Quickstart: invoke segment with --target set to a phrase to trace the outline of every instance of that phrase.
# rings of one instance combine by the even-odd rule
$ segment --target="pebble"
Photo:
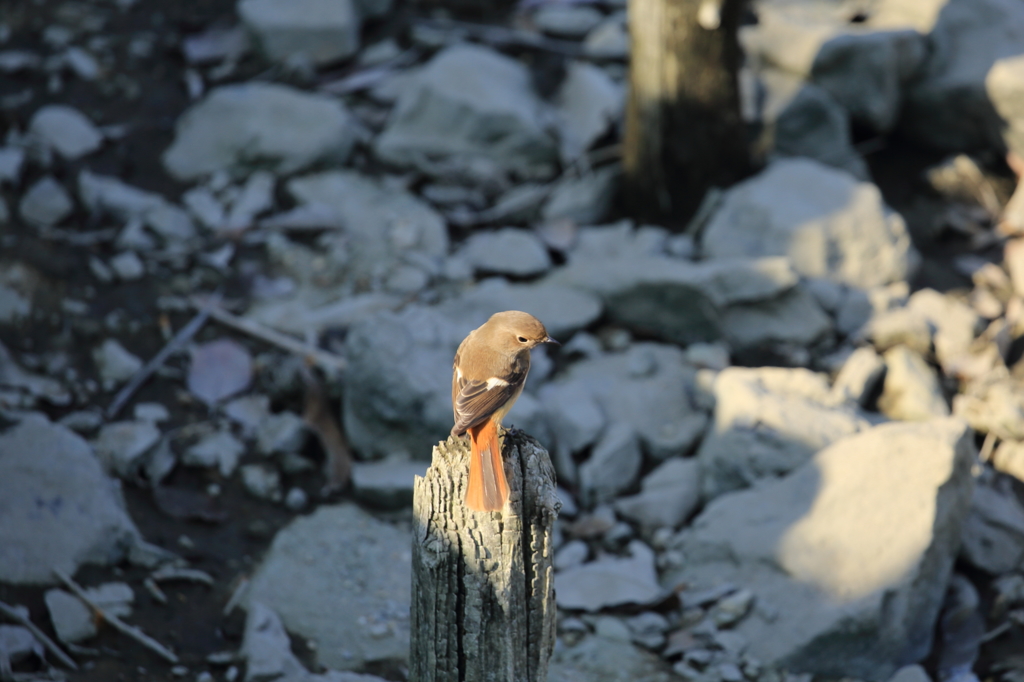
[[[101,345],[93,350],[92,356],[100,375],[105,390],[110,390],[117,385],[133,377],[141,368],[143,364],[139,358],[128,351],[115,339],[110,338],[105,340]]]
[[[19,204],[19,212],[23,219],[30,223],[41,226],[51,226],[57,224],[70,215],[74,208],[72,200],[61,184],[49,174],[37,181],[23,196]]]
[[[29,132],[66,160],[74,160],[97,151],[103,144],[103,135],[89,119],[78,110],[68,106],[58,105],[48,105],[38,110],[29,124]]]
[[[135,280],[141,278],[145,273],[145,267],[142,261],[134,251],[124,251],[111,258],[109,265],[120,279],[127,281]]]
[[[149,422],[154,424],[166,421],[170,418],[170,414],[167,408],[163,404],[152,402],[136,403],[132,414],[137,421]]]
[[[243,465],[240,469],[243,485],[248,492],[255,497],[275,502],[280,501],[282,496],[280,475],[276,469],[269,465],[260,464]]]
[[[293,511],[299,511],[305,508],[308,503],[308,496],[304,490],[297,487],[292,487],[286,495],[284,503],[287,508]]]

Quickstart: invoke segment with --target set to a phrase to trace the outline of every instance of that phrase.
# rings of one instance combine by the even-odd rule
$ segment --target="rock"
[[[544,221],[573,220],[576,224],[589,225],[597,223],[604,219],[611,210],[622,168],[616,165],[610,165],[579,176],[566,176],[558,179],[541,209],[541,216]]]
[[[36,665],[45,663],[45,649],[28,628],[10,625],[0,625],[0,654],[3,658],[4,667],[9,670],[12,663],[17,663],[29,657],[34,657]],[[24,607],[20,607],[20,611],[27,612]]]
[[[797,279],[785,259],[726,259],[697,263],[660,256],[601,257],[596,255],[574,255],[569,264],[556,270],[548,277],[548,281],[588,291],[600,296],[611,319],[637,333],[684,345],[698,341],[714,341],[721,336],[719,311],[734,304],[771,299],[792,288]]]
[[[875,393],[879,382],[884,376],[886,364],[873,348],[865,346],[854,350],[844,363],[833,384],[830,394],[830,402],[837,404],[852,402],[865,408]]]
[[[544,245],[533,233],[513,228],[505,228],[491,232],[481,232],[473,234],[466,242],[462,254],[476,270],[519,277],[526,277],[541,274],[551,267],[551,259]]]
[[[1014,477],[1023,482],[1024,482],[1024,443],[1017,441],[1007,441],[1003,440],[996,448],[992,455],[991,462],[994,468],[1000,472]]]
[[[565,77],[556,95],[556,110],[559,121],[560,150],[563,163],[568,164],[575,161],[612,127],[622,119],[624,107],[624,89],[611,79],[604,70],[588,62],[574,61],[568,65]],[[559,5],[549,5],[548,9],[558,9]],[[578,221],[584,224],[592,224],[596,221]],[[572,9],[570,5],[563,8]]]
[[[110,259],[109,264],[111,268],[118,278],[125,281],[137,280],[145,274],[145,266],[137,254],[133,251],[128,250],[118,254]]]
[[[279,454],[294,453],[300,451],[304,445],[309,434],[305,420],[295,413],[288,411],[284,411],[269,415],[256,426],[255,433],[257,444],[257,450],[261,455],[268,456]]]
[[[26,155],[24,150],[17,147],[6,146],[0,148],[0,186],[6,184],[17,185],[20,181]]]
[[[319,664],[338,669],[361,668],[368,663],[387,660],[404,660],[408,651],[411,547],[407,535],[393,526],[376,520],[352,505],[320,506],[312,515],[299,517],[278,533],[252,580],[247,598],[247,604],[261,603],[278,613],[285,627],[291,632],[316,644],[316,659]]]
[[[431,159],[442,159],[467,165],[479,160],[507,171],[530,177],[551,175],[557,155],[556,142],[546,133],[542,113],[543,105],[532,89],[528,72],[521,63],[482,46],[463,43],[445,48],[424,66],[399,96],[387,127],[374,143],[377,155],[387,162],[402,166],[415,166],[428,173],[432,170]]]
[[[1014,380],[997,376],[984,380],[970,383],[962,388],[960,393],[953,397],[953,414],[962,417],[975,429],[982,433],[991,433],[1003,440],[1019,441],[1024,439],[1024,386]]]
[[[185,211],[165,200],[161,195],[144,191],[124,183],[114,177],[96,175],[84,170],[78,175],[78,190],[81,201],[92,212],[112,216],[126,222],[141,220],[154,231],[168,241],[188,240],[195,236],[195,228]]]
[[[55,582],[54,567],[73,575],[85,563],[106,565],[120,561],[139,535],[125,509],[119,486],[102,472],[102,468],[86,442],[66,428],[51,423],[42,415],[26,414],[17,425],[0,434],[0,499],[4,500],[0,513],[0,581],[10,584],[47,584]]]
[[[608,18],[592,30],[587,36],[583,43],[584,53],[593,59],[628,60],[630,53],[630,38],[625,19],[625,11]]]
[[[1022,96],[1024,96],[1024,59],[1019,55],[1012,55],[1000,59],[994,63],[985,80],[985,88],[994,108],[1003,122],[1002,135],[1007,148],[1018,155],[1024,154],[1024,107],[1022,107]]]
[[[220,229],[227,230],[245,230],[253,225],[257,216],[273,207],[274,203],[274,192],[276,180],[273,174],[265,171],[256,171],[247,179],[238,196],[232,204],[231,209]]]
[[[891,348],[884,355],[886,370],[883,391],[878,400],[878,405],[881,412],[892,419],[905,420],[921,420],[950,415],[949,407],[942,393],[937,374],[920,355],[902,345]]]
[[[783,475],[803,465],[817,452],[835,442],[869,427],[869,422],[852,407],[834,407],[829,398],[829,387],[825,377],[805,369],[731,367],[719,373],[714,383],[715,407],[713,429],[700,446],[698,454],[703,474],[702,487],[704,498],[710,500],[726,492],[749,486],[766,477]]]
[[[32,185],[22,197],[19,203],[19,213],[26,222],[39,226],[47,227],[57,224],[69,216],[74,208],[73,202],[62,186],[52,176],[48,175],[42,178]]]
[[[570,483],[576,483],[578,479],[574,455],[593,444],[604,430],[607,420],[604,412],[584,382],[556,382],[544,386],[540,392],[541,402],[552,432],[554,463],[559,476]]]
[[[556,598],[559,608],[595,612],[611,606],[634,605],[649,605],[660,601],[666,594],[658,584],[655,569],[653,551],[640,541],[635,540],[629,543],[629,558],[609,556],[555,574]]]
[[[672,458],[660,465],[643,479],[640,494],[621,498],[614,502],[614,506],[619,515],[637,524],[647,533],[659,528],[677,528],[696,510],[701,501],[701,471],[699,460],[695,459]]]
[[[304,679],[308,673],[291,651],[290,639],[279,617],[274,611],[258,601],[253,600],[249,603],[240,655],[246,662],[246,682],[274,679],[280,677],[287,680]]]
[[[286,184],[289,194],[303,204],[317,204],[333,209],[343,227],[347,252],[346,273],[353,278],[381,277],[401,261],[407,261],[414,253],[421,258],[439,259],[447,254],[448,238],[446,226],[442,217],[426,204],[406,191],[390,187],[353,171],[331,171],[293,179]]]
[[[993,575],[998,575],[1019,569],[1024,559],[1024,508],[1018,500],[1009,479],[999,479],[991,475],[983,475],[975,487],[969,514],[965,522],[961,555],[971,565]]]
[[[973,489],[971,470],[975,456],[971,430],[960,420],[949,418],[922,423],[884,424],[832,444],[786,477],[716,499],[671,543],[685,558],[682,568],[668,573],[662,583],[670,587],[685,581],[694,590],[726,583],[741,584],[754,593],[758,605],[734,629],[749,642],[748,654],[773,667],[819,675],[845,675],[867,680],[886,680],[907,660],[921,660],[930,650],[933,629],[951,573]]]
[[[805,287],[797,287],[774,299],[734,305],[725,310],[720,321],[723,336],[738,353],[756,354],[763,351],[773,352],[780,347],[784,355],[787,347],[803,349],[815,343],[831,331],[832,323],[813,295]]]
[[[551,660],[548,681],[553,682],[678,682],[681,678],[671,673],[667,664],[654,654],[639,648],[627,641],[610,639],[598,636],[589,636],[572,647],[558,647]]]
[[[377,507],[393,509],[412,506],[414,476],[424,476],[428,466],[426,462],[395,461],[386,460],[378,462],[357,462],[352,465],[352,485],[355,496],[363,502]]]
[[[184,113],[177,121],[174,141],[161,157],[168,172],[179,181],[194,180],[221,170],[243,175],[254,168],[267,169],[280,174],[294,173],[320,161],[342,162],[346,159],[353,145],[355,135],[351,116],[341,102],[326,96],[305,93],[279,84],[253,82],[218,87]]]
[[[140,459],[159,441],[161,434],[160,429],[150,422],[128,421],[107,423],[101,428],[93,444],[97,457],[108,472],[123,478],[129,476],[138,464]]]
[[[274,0],[239,0],[237,7],[239,16],[245,26],[255,37],[264,55],[272,61],[285,62],[304,61],[314,65],[328,64],[352,56],[359,48],[360,19],[352,0],[299,0],[295,2],[281,3]]]
[[[70,404],[72,397],[62,383],[50,377],[29,372],[18,365],[5,346],[0,342],[0,387],[22,391],[28,394],[28,403],[35,405],[36,399],[42,399],[53,405],[64,406]]]
[[[48,105],[37,110],[29,124],[29,133],[66,160],[74,160],[92,153],[99,149],[103,142],[103,135],[87,117],[74,107],[61,105]]]
[[[601,317],[602,305],[596,296],[546,279],[528,284],[511,284],[504,279],[492,278],[480,282],[463,290],[458,297],[446,301],[437,306],[437,310],[445,315],[471,326],[470,330],[483,323],[495,310],[525,310],[544,321],[549,332],[555,339],[562,340],[597,321]]]
[[[589,549],[586,543],[581,540],[572,540],[562,545],[556,552],[553,559],[553,565],[557,571],[565,570],[582,564],[589,556]]]
[[[943,6],[929,38],[933,50],[922,71],[910,86],[903,115],[905,132],[915,140],[944,151],[967,151],[980,148],[1003,149],[1006,144],[1002,133],[1004,126],[1011,132],[1015,127],[1012,121],[1021,115],[1015,111],[1007,127],[997,112],[998,107],[1012,98],[1013,84],[1006,71],[994,68],[1002,60],[1010,61],[1004,66],[1012,68],[1012,59],[1020,53],[1019,46],[1024,36],[1024,9],[1011,0],[952,0]]]
[[[905,666],[899,669],[889,678],[888,682],[931,682],[931,679],[923,668],[920,665],[915,664]]]
[[[255,435],[260,426],[271,414],[269,397],[265,395],[247,395],[230,401],[223,408],[225,415],[234,422],[241,426],[243,432],[247,437]]]
[[[281,501],[282,497],[280,474],[273,466],[266,464],[247,464],[240,467],[241,480],[246,491],[256,498],[276,502]]]
[[[136,421],[148,422],[156,424],[166,421],[170,419],[170,414],[166,407],[159,403],[150,402],[146,403],[136,403],[133,409],[133,415]]]
[[[93,350],[93,360],[96,365],[103,383],[108,389],[130,379],[142,366],[142,361],[136,356],[127,351],[117,340],[111,338],[106,340],[98,347]]]
[[[979,328],[980,322],[979,316],[965,303],[931,289],[922,289],[912,294],[906,306],[911,312],[923,318],[934,331],[932,339],[935,349],[935,354],[942,367],[950,374],[954,367],[968,352]]]
[[[855,287],[868,288],[908,278],[917,259],[902,218],[885,207],[879,189],[872,184],[858,181],[848,174],[807,159],[781,159],[772,163],[762,172],[727,191],[720,207],[711,218],[702,235],[702,245],[706,256],[712,258],[731,257],[788,256],[794,269],[802,276],[828,279]]]
[[[207,468],[217,468],[224,478],[230,477],[237,466],[241,456],[245,451],[245,446],[227,430],[219,430],[205,436],[196,443],[185,450],[182,456],[182,463],[188,465]]]
[[[53,626],[59,640],[66,643],[76,643],[97,635],[97,628],[91,610],[77,597],[61,589],[51,589],[45,593],[44,598]]]
[[[761,145],[779,155],[806,157],[835,168],[840,169],[861,180],[869,180],[869,174],[865,162],[852,146],[849,115],[825,90],[792,74],[766,69],[759,75],[765,94],[761,117],[765,125]]]
[[[601,438],[595,445],[588,460],[579,466],[579,489],[581,500],[585,505],[594,505],[610,501],[634,485],[642,464],[642,458],[637,433],[628,425],[615,420],[605,431]]]
[[[542,5],[532,16],[533,23],[543,32],[554,36],[575,39],[582,39],[604,19],[601,12],[592,7],[581,5],[556,5]]]

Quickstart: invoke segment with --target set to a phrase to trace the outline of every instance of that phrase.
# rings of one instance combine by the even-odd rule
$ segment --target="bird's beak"
[[[562,344],[561,343],[549,336],[545,339],[544,339],[543,343],[551,343],[559,346]]]

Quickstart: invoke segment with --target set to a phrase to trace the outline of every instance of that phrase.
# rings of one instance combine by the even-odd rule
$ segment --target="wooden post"
[[[545,682],[555,639],[556,612],[553,586],[552,529],[560,504],[555,493],[555,473],[548,454],[535,439],[520,431],[509,431],[503,439],[502,453],[511,496],[503,512],[473,512],[462,504],[468,477],[469,439],[450,439],[434,447],[432,463],[425,476],[415,478],[413,507],[414,521],[411,621],[410,682]]]

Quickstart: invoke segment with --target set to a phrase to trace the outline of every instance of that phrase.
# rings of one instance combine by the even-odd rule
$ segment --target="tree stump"
[[[555,493],[555,474],[548,453],[536,440],[520,431],[507,431],[502,442],[503,461],[510,490],[509,500],[502,512],[473,512],[462,504],[468,479],[469,439],[450,438],[434,447],[432,463],[425,476],[415,478],[413,505],[414,524],[412,580],[410,682],[545,682],[555,639],[555,610],[552,557],[552,529],[560,504]]]

